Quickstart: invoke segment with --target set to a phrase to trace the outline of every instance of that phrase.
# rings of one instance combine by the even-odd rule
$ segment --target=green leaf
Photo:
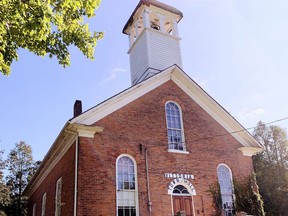
[[[103,37],[103,32],[92,32],[89,28],[88,24],[83,23],[84,17],[89,18],[95,15],[95,11],[100,5],[101,0],[42,0],[29,1],[19,0],[2,0],[0,3],[0,57],[0,71],[5,75],[9,75],[11,71],[11,65],[18,57],[17,52],[19,48],[23,48],[29,50],[37,55],[44,56],[48,54],[50,58],[57,57],[59,64],[65,67],[70,65],[70,60],[69,45],[75,45],[88,59],[94,59],[94,51],[98,41]]]

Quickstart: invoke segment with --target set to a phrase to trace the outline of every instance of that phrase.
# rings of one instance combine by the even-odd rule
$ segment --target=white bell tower
[[[180,41],[181,39],[178,34],[178,23],[183,16],[182,12],[172,7],[155,0],[140,0],[134,11],[123,29],[123,33],[129,35],[129,48],[128,52],[130,59],[131,83],[134,85],[159,72],[175,64],[182,68],[182,63],[180,47]]]

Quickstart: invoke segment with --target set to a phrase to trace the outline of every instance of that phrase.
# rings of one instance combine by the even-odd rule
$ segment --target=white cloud
[[[115,73],[111,73],[108,77],[101,81],[101,84],[105,84],[113,80],[117,77],[117,74]]]
[[[208,78],[204,76],[198,76],[192,79],[199,85],[207,92],[211,91],[210,90],[211,81],[213,81],[213,78],[211,77]]]
[[[113,68],[110,72],[108,76],[107,78],[106,76],[106,78],[102,80],[100,84],[103,85],[117,78],[117,77],[120,73],[124,73],[128,72],[127,69],[123,68]]]
[[[243,119],[255,119],[257,116],[257,119],[259,115],[262,115],[268,112],[264,109],[262,108],[259,108],[252,110],[253,111],[245,109],[239,113],[239,116]]]
[[[128,69],[122,68],[113,68],[112,71],[116,73],[123,72],[125,72],[126,74],[127,70]]]

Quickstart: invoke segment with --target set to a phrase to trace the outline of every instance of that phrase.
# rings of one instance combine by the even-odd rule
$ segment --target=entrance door
[[[174,216],[177,216],[177,212],[181,211],[185,211],[186,215],[187,216],[193,216],[192,201],[192,200],[191,196],[183,196],[175,195],[177,196],[173,196],[173,204]]]

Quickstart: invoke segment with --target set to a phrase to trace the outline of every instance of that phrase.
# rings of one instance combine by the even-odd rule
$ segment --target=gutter
[[[146,172],[147,188],[148,200],[148,204],[147,202],[149,213],[150,216],[152,212],[152,205],[150,191],[149,175],[148,161],[148,157],[147,153],[148,151],[146,147],[145,150],[145,158]]]

